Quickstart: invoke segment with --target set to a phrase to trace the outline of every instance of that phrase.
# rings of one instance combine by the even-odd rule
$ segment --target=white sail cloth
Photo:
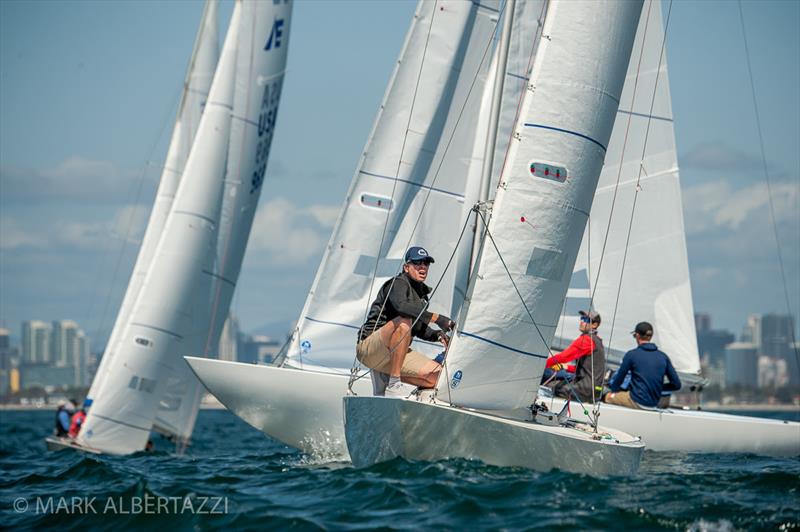
[[[454,404],[480,408],[511,409],[532,403],[556,327],[591,206],[617,110],[641,10],[641,2],[564,2],[550,1],[529,85],[494,202],[489,230],[493,238],[485,239],[462,318],[463,323],[450,349],[439,393]]]
[[[238,32],[236,59],[236,76],[221,217],[218,231],[216,267],[213,281],[209,328],[203,329],[196,343],[196,349],[182,354],[216,357],[220,337],[238,278],[266,170],[267,161],[274,132],[287,59],[292,2],[273,3],[247,0],[242,3],[242,22]],[[154,426],[157,430],[186,439],[192,434],[204,388],[186,363],[180,363],[169,379]]]
[[[605,163],[567,297],[555,345],[564,347],[577,333],[578,322],[576,311],[588,308],[593,292],[592,307],[602,315],[601,336],[605,339],[609,359],[619,361],[620,354],[636,346],[630,334],[638,321],[649,321],[655,326],[654,340],[670,357],[677,371],[697,375],[700,370],[688,265],[666,53],[663,49],[664,33],[660,0],[651,0],[644,7]]]
[[[287,365],[331,371],[349,371],[354,359],[357,329],[362,325],[370,299],[385,280],[398,273],[407,245],[425,246],[436,259],[430,280],[437,283],[453,250],[464,219],[462,213],[467,174],[470,164],[481,96],[491,56],[491,39],[497,23],[499,1],[467,2],[445,0],[437,2],[420,1],[382,105],[292,339]],[[430,309],[444,313],[452,312],[456,268],[450,268],[433,299]]]
[[[88,394],[89,398],[97,398],[113,367],[112,361],[119,347],[119,338],[130,317],[130,312],[143,283],[169,212],[204,108],[218,59],[218,11],[217,0],[208,0],[205,5],[198,32],[184,83],[184,87],[165,162],[154,202],[132,274],[105,350]]]
[[[96,396],[78,439],[79,443],[113,454],[124,454],[143,449],[147,441],[165,385],[163,375],[171,373],[178,364],[185,364],[179,355],[193,350],[192,341],[207,328],[211,283],[216,252],[216,236],[230,129],[236,54],[241,5],[236,3],[229,29],[202,118],[167,220],[147,274],[131,311],[131,317],[120,338],[119,350],[113,361],[113,368],[100,394]]]

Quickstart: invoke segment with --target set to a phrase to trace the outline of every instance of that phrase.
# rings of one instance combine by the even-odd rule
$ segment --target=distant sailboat
[[[75,444],[110,454],[126,454],[144,449],[152,429],[175,436],[185,444],[191,433],[196,417],[201,388],[180,357],[188,353],[205,354],[215,349],[230,303],[227,287],[235,286],[243,251],[262,184],[277,113],[288,48],[291,2],[236,1],[221,56],[200,122],[171,205],[161,205],[157,212],[163,219],[155,224],[146,248],[140,252],[141,269],[135,270],[130,291],[133,304],[128,296],[109,343],[109,356],[92,390],[92,407]],[[205,16],[196,47],[201,46],[203,31],[209,20]],[[184,126],[179,115],[176,132]],[[206,8],[206,14],[217,11],[214,6]]]

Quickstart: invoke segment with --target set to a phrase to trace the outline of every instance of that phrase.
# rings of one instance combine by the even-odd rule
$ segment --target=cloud
[[[285,198],[275,198],[261,206],[256,213],[248,247],[248,252],[265,253],[266,263],[282,265],[305,264],[310,257],[320,254],[328,239],[331,229],[340,208],[326,205],[317,205],[301,208]]]
[[[5,166],[0,167],[0,186],[3,196],[3,203],[7,205],[20,204],[47,204],[51,203],[94,204],[114,204],[138,201],[129,196],[138,194],[142,200],[153,193],[154,180],[139,172],[123,171],[110,162],[91,160],[76,156],[71,156],[53,167],[41,169],[21,168]]]
[[[687,234],[695,234],[717,229],[740,230],[746,222],[751,226],[768,228],[772,224],[769,203],[770,196],[766,184],[761,183],[734,190],[729,181],[720,180],[687,188],[683,195]],[[799,213],[800,189],[796,183],[781,181],[772,184],[771,194],[776,224],[797,222]]]
[[[745,172],[762,169],[762,160],[758,157],[743,152],[721,143],[702,143],[680,158],[682,167],[710,170]]]
[[[23,228],[12,218],[5,216],[0,219],[0,250],[9,250],[26,247],[44,247],[47,243],[47,239],[28,228]]]

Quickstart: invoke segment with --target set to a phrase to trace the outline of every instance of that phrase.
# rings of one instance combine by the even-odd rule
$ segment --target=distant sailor
[[[606,363],[604,347],[602,340],[597,334],[597,330],[601,322],[601,316],[595,311],[579,311],[580,317],[579,328],[581,335],[575,340],[562,352],[547,358],[544,380],[552,379],[548,385],[553,388],[555,395],[566,398],[576,397],[583,402],[590,402],[599,401],[601,395]],[[576,360],[574,372],[574,378],[562,374],[564,378],[559,378],[558,374],[553,377],[553,372],[564,372],[568,364]]]
[[[427,311],[431,288],[424,284],[428,274],[429,266],[434,260],[423,247],[414,246],[407,250],[402,272],[383,284],[372,304],[366,321],[360,329],[357,350],[357,359],[372,371],[376,394],[380,394],[382,386],[374,380],[384,374],[390,376],[384,393],[388,397],[400,397],[404,395],[401,381],[423,388],[435,387],[442,366],[419,352],[409,349],[413,336],[429,341],[440,341],[446,348],[448,341],[447,333],[456,325],[449,317]],[[442,330],[436,331],[428,324],[435,324]]]
[[[609,384],[611,391],[605,396],[605,402],[632,408],[643,408],[648,409],[657,407],[663,391],[675,391],[681,389],[681,382],[668,356],[657,348],[656,344],[652,343],[653,327],[649,322],[639,322],[632,333],[638,344],[637,348],[626,353],[616,374]],[[630,372],[630,385],[628,391],[620,391],[625,378]],[[663,383],[666,375],[668,382]]]
[[[67,401],[59,404],[56,414],[55,427],[55,435],[59,437],[64,437],[68,436],[70,427],[71,417],[76,407],[75,403],[72,401]]]
[[[81,409],[72,416],[69,431],[69,437],[73,438],[77,437],[79,433],[83,423],[85,421],[88,408],[92,405],[92,400],[87,398],[84,401]]]

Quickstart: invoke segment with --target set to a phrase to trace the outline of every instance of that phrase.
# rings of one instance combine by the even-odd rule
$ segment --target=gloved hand
[[[451,330],[455,327],[456,323],[448,317],[440,314],[435,321],[436,325],[442,330],[446,332]]]

